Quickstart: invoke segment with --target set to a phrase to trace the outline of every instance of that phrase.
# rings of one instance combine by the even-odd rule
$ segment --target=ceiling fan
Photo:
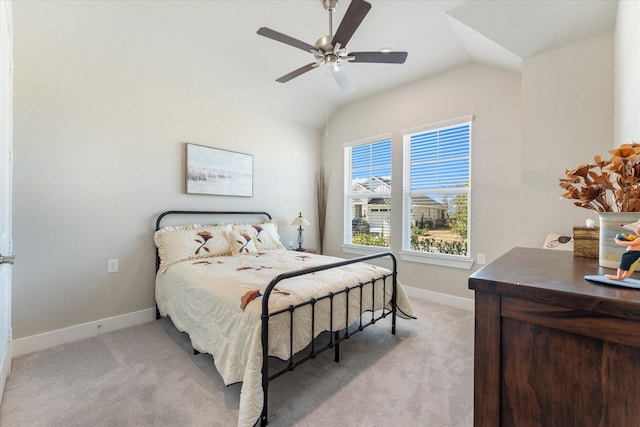
[[[407,52],[382,51],[360,52],[347,52],[347,44],[371,8],[371,4],[363,0],[352,0],[343,19],[333,35],[333,16],[338,0],[323,0],[323,6],[329,13],[329,35],[320,38],[312,45],[271,29],[263,26],[257,30],[258,34],[303,50],[312,53],[315,57],[315,61],[299,68],[277,79],[276,82],[285,83],[323,64],[327,65],[342,92],[347,93],[353,89],[350,81],[342,66],[345,62],[360,63],[377,63],[400,64],[405,63]]]

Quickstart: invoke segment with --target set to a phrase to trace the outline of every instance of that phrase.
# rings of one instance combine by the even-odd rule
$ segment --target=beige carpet
[[[8,379],[0,411],[0,427],[79,426],[236,426],[240,385],[225,387],[208,354],[192,355],[187,336],[176,331],[168,319],[158,321],[106,334],[14,359],[12,372]],[[333,362],[332,353],[328,352],[273,381],[270,387],[269,426],[352,426],[455,427],[472,426],[473,400],[473,313],[421,300],[413,300],[418,320],[398,319],[397,336],[390,335],[390,320],[383,321],[354,336],[341,345],[341,363]]]

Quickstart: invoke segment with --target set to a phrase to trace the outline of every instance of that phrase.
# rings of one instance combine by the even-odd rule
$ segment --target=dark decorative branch
[[[323,169],[317,169],[315,180],[316,188],[317,212],[319,239],[319,253],[323,255],[325,229],[326,213],[328,194],[328,187],[330,175]]]

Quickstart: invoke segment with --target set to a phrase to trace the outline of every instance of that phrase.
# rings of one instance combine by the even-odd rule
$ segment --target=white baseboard
[[[12,343],[8,342],[7,352],[3,355],[0,361],[0,404],[2,401],[3,393],[6,379],[10,373],[11,367],[11,354]]]
[[[155,307],[143,310],[99,320],[14,340],[10,343],[9,350],[10,357],[15,357],[55,347],[59,345],[84,339],[108,332],[155,320]],[[474,311],[474,300],[411,287],[403,286],[408,296],[427,300],[470,311]],[[3,370],[10,368],[10,360],[0,361]]]
[[[475,301],[472,299],[464,298],[435,292],[406,286],[402,285],[408,296],[427,300],[461,309],[472,311],[475,309]]]
[[[12,340],[12,357],[16,357],[54,347],[62,344],[80,340],[95,336],[100,334],[117,330],[155,320],[155,308],[147,309],[82,324],[18,339]]]

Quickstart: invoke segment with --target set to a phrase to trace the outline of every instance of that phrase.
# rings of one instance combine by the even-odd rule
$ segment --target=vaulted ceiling
[[[152,1],[145,0],[77,1],[45,1],[14,2],[16,38],[25,37],[31,41],[46,40],[51,45],[62,45],[83,54],[109,61],[174,82],[234,107],[266,113],[313,128],[323,128],[327,115],[349,103],[475,61],[518,70],[523,59],[572,43],[612,32],[615,26],[617,0],[471,0],[426,1],[414,0],[369,0],[373,6],[347,46],[349,51],[401,50],[409,53],[405,65],[350,63],[344,66],[354,87],[353,93],[342,94],[324,66],[315,69],[284,84],[275,82],[276,78],[313,61],[313,56],[301,50],[255,34],[258,28],[265,26],[310,44],[329,33],[329,19],[321,0],[204,0]],[[334,33],[349,5],[349,0],[339,0],[333,23]]]

